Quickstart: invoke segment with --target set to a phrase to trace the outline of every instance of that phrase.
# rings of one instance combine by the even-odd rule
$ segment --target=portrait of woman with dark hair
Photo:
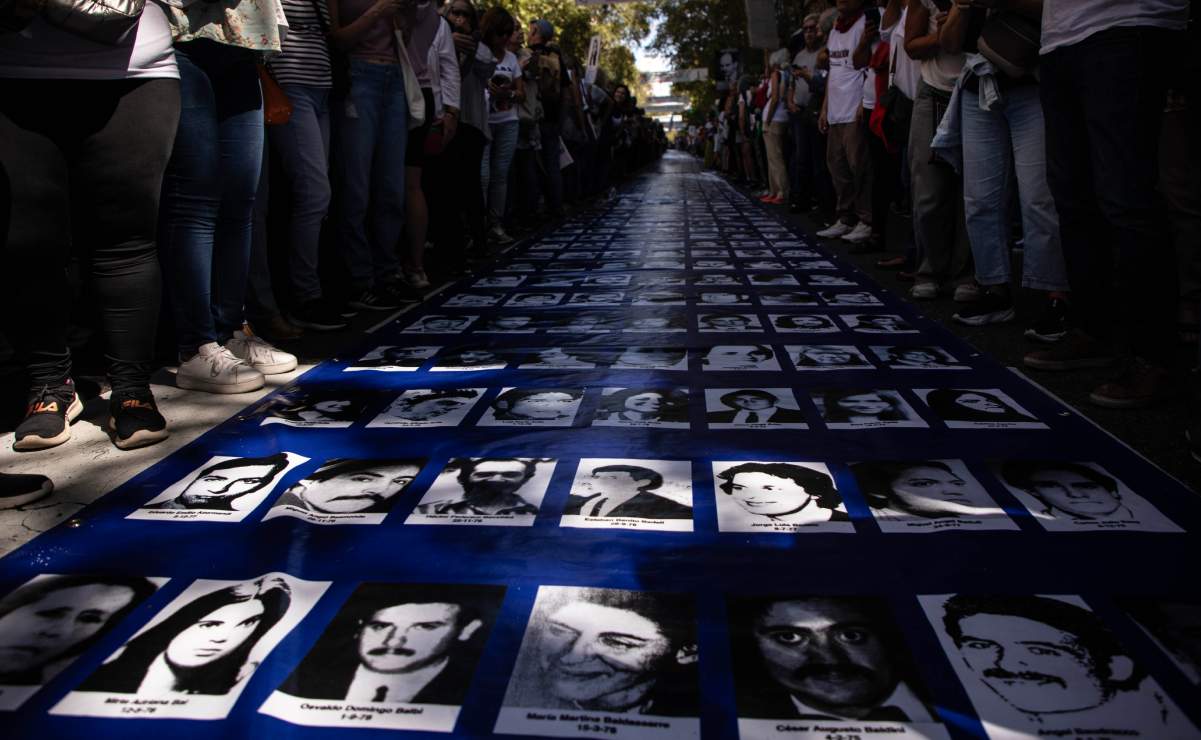
[[[830,318],[825,316],[809,314],[785,315],[773,314],[770,318],[775,329],[780,332],[815,333],[831,333],[839,331]]]
[[[788,462],[714,462],[713,466],[716,489],[724,495],[718,497],[718,518],[720,531],[799,531],[803,528],[820,528],[827,531],[853,532],[853,526],[832,478],[823,466]]]
[[[79,691],[118,693],[163,697],[178,694],[220,695],[228,693],[252,674],[258,665],[249,659],[252,650],[263,637],[286,613],[291,602],[291,589],[282,578],[268,578],[226,586],[199,596],[129,640],[116,656],[104,664],[79,687]]]
[[[849,345],[797,345],[786,347],[789,357],[798,370],[827,370],[872,369],[872,366],[857,347]]]
[[[941,389],[916,390],[937,417],[952,428],[967,428],[981,426],[997,426],[1035,428],[1046,428],[1044,425],[997,389],[984,390],[939,388]]]
[[[963,369],[967,367],[942,348],[930,346],[875,346],[870,349],[891,369],[915,369],[920,370]]]
[[[137,606],[155,593],[159,585],[146,577],[89,575],[46,575],[36,577],[0,599],[0,686],[36,687],[45,683],[77,657],[95,644]],[[13,709],[28,696],[22,692],[0,691],[0,709]]]
[[[278,424],[300,427],[349,427],[362,415],[367,406],[367,400],[360,392],[348,391],[324,395],[299,390],[283,393],[265,402],[260,408],[265,417],[261,425]]]
[[[848,428],[868,426],[905,426],[922,427],[926,426],[912,409],[895,390],[828,389],[816,392],[814,399],[828,425],[833,428]]]
[[[942,460],[911,460],[907,461],[876,461],[856,463],[850,466],[860,492],[884,531],[936,531],[956,528],[952,526],[931,529],[927,526],[907,527],[913,520],[935,521],[951,524],[958,523],[984,529],[1013,529],[1017,528],[960,461]]]
[[[607,388],[593,420],[593,426],[652,426],[686,428],[688,424],[688,394],[686,389],[663,389]]]

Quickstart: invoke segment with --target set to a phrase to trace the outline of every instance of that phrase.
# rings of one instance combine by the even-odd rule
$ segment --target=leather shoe
[[[303,336],[304,330],[293,324],[280,315],[276,314],[263,321],[248,321],[254,333],[272,342],[293,340]]]
[[[1090,393],[1089,399],[1093,404],[1107,408],[1124,409],[1144,407],[1171,394],[1175,385],[1169,370],[1151,363],[1135,356],[1120,376],[1099,386]]]

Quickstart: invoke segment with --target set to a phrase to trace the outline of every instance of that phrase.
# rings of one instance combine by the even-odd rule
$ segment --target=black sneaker
[[[424,300],[424,296],[420,291],[403,280],[389,280],[374,286],[373,291],[385,297],[390,301],[400,304],[420,303]]]
[[[70,379],[57,386],[44,386],[31,392],[25,416],[15,430],[13,450],[30,451],[50,448],[66,442],[70,437],[70,424],[82,413],[83,407],[72,381]]]
[[[1035,341],[1051,344],[1061,341],[1067,332],[1067,323],[1068,305],[1066,301],[1056,298],[1050,300],[1041,316],[1024,332],[1025,337]]]
[[[369,289],[356,295],[349,300],[347,305],[351,308],[373,311],[388,311],[400,308],[402,303],[389,296],[385,290]]]
[[[0,510],[17,508],[34,502],[50,494],[54,487],[52,481],[45,476],[34,474],[14,474],[0,473]]]
[[[953,315],[953,319],[961,323],[973,326],[1007,322],[1014,318],[1015,313],[1011,299],[1007,296],[988,291]]]
[[[159,413],[153,396],[148,388],[139,388],[114,392],[110,398],[108,428],[115,446],[124,451],[150,445],[166,439],[169,435],[164,417]]]
[[[320,331],[333,331],[345,328],[349,324],[342,316],[340,311],[324,298],[308,301],[296,307],[290,314],[291,322],[296,325],[305,328]]]

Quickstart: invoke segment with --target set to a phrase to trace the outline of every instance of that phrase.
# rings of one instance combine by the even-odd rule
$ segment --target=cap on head
[[[555,30],[553,25],[548,20],[542,19],[534,20],[532,24],[536,28],[543,41],[550,41],[554,36]]]

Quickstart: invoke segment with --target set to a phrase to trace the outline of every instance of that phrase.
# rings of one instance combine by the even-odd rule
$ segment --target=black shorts
[[[426,158],[425,149],[425,140],[433,122],[435,103],[432,88],[424,87],[421,89],[425,107],[425,117],[421,126],[409,130],[406,148],[405,163],[407,167],[423,167]]]

